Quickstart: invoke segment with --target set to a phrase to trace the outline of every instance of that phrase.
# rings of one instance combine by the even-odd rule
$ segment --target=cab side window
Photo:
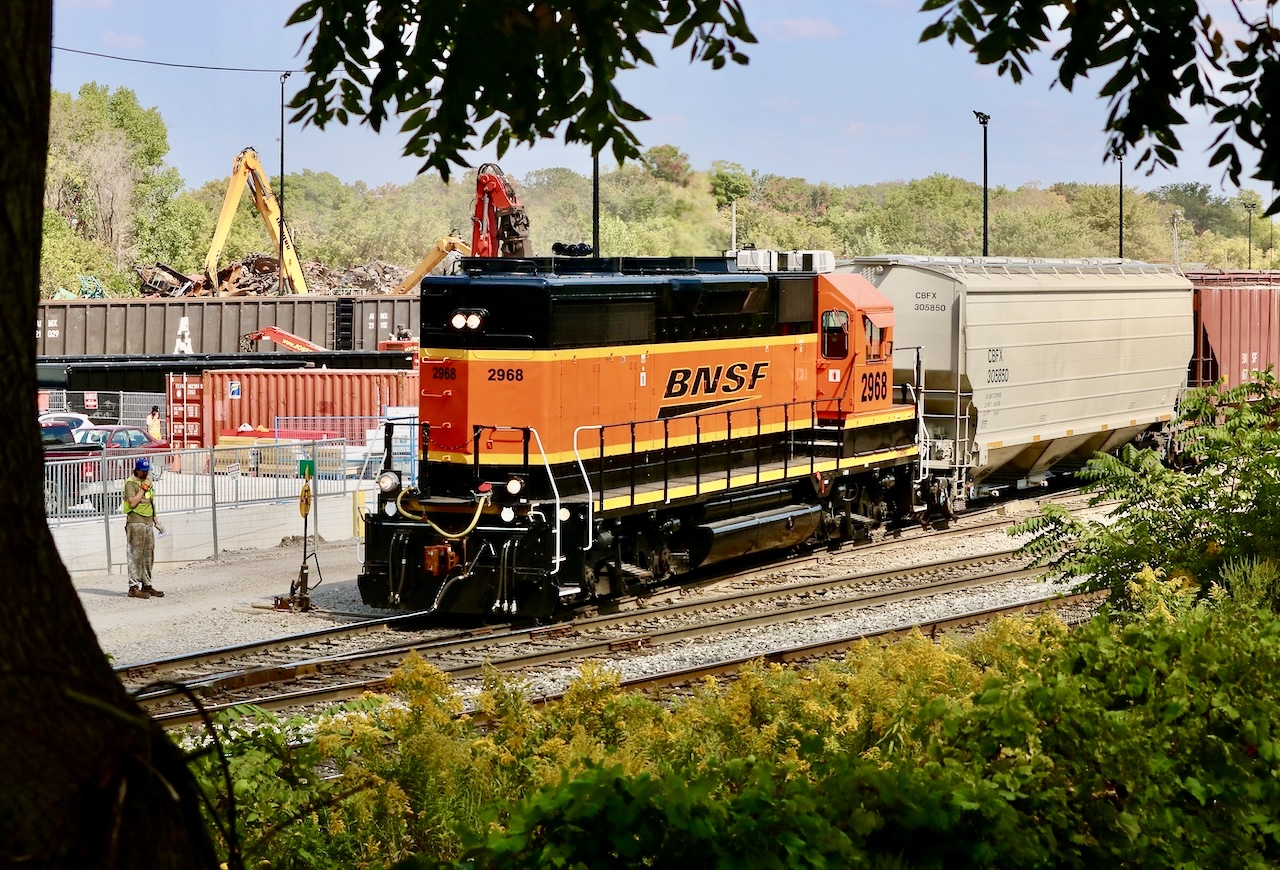
[[[883,330],[869,319],[864,317],[867,356],[869,360],[885,358],[885,343],[883,339]]]
[[[847,312],[839,310],[823,311],[822,318],[821,354],[825,359],[843,359],[847,357],[849,352],[849,317]]]

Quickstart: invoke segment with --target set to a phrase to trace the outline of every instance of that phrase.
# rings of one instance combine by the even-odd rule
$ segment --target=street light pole
[[[1119,258],[1124,259],[1123,232],[1123,193],[1124,189],[1123,180],[1123,164],[1124,150],[1123,146],[1115,146],[1112,152],[1119,166],[1119,235],[1118,244]]]
[[[279,217],[278,274],[279,285],[278,290],[279,295],[284,295],[285,273],[284,266],[285,230],[284,203],[285,169],[284,159],[285,149],[285,81],[290,75],[291,71],[284,71],[280,77],[281,94],[280,137],[280,176],[278,202]]]
[[[599,155],[597,151],[593,156],[593,179],[592,202],[593,248],[592,252],[594,257],[600,257],[600,204],[599,199],[600,187],[599,164]]]
[[[1248,215],[1248,264],[1247,268],[1251,270],[1252,266],[1252,229],[1253,213],[1257,206],[1254,202],[1244,205]]]
[[[987,130],[991,115],[974,110],[974,114],[983,131],[983,257],[989,256],[989,229],[988,220],[989,216],[988,197],[988,143]]]

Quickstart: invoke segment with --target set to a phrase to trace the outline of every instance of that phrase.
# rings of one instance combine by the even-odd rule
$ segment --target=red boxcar
[[[1184,274],[1194,285],[1194,333],[1193,354],[1188,373],[1188,385],[1194,387],[1211,385],[1221,377],[1230,388],[1250,379],[1250,373],[1280,364],[1280,272],[1243,271],[1189,271]]]

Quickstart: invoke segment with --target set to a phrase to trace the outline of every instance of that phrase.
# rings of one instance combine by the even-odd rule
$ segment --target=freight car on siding
[[[364,516],[366,543],[358,587],[366,604],[471,616],[546,617],[563,608],[682,581],[693,569],[749,553],[810,542],[833,544],[912,517],[917,423],[913,406],[893,404],[894,313],[888,301],[862,277],[813,272],[744,272],[729,258],[464,259],[461,275],[424,278],[421,291],[419,478],[390,465],[396,426],[389,423],[377,505]]]
[[[1194,349],[1188,373],[1188,386],[1207,387],[1222,379],[1226,387],[1235,387],[1249,380],[1253,372],[1280,366],[1280,272],[1196,270],[1184,273],[1194,287]]]
[[[183,352],[201,354],[241,354],[243,336],[274,326],[333,351],[378,351],[379,343],[394,335],[400,326],[412,328],[419,318],[417,297],[307,295],[298,297],[171,298],[41,300],[36,325],[37,357],[69,357],[154,356]],[[287,352],[282,348],[263,342],[261,353]],[[191,343],[184,351],[175,350],[180,340]]]
[[[893,303],[900,342],[922,345],[923,378],[899,364],[895,379],[920,406],[922,419],[921,472],[950,481],[954,496],[976,498],[1043,483],[1050,474],[1076,470],[1097,452],[1109,452],[1158,430],[1175,416],[1192,354],[1192,284],[1172,267],[1119,260],[1040,260],[880,256],[855,259],[850,269],[869,280]]]

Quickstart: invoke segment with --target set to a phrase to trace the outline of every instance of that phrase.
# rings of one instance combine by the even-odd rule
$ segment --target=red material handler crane
[[[494,163],[481,164],[478,172],[474,207],[471,257],[528,257],[533,255],[529,237],[529,219],[512,186],[501,169]]]
[[[300,352],[307,352],[324,351],[326,348],[294,334],[274,326],[269,326],[244,335],[241,339],[241,351],[246,352],[252,352],[257,350],[257,345],[260,340],[270,340],[290,350]]]

